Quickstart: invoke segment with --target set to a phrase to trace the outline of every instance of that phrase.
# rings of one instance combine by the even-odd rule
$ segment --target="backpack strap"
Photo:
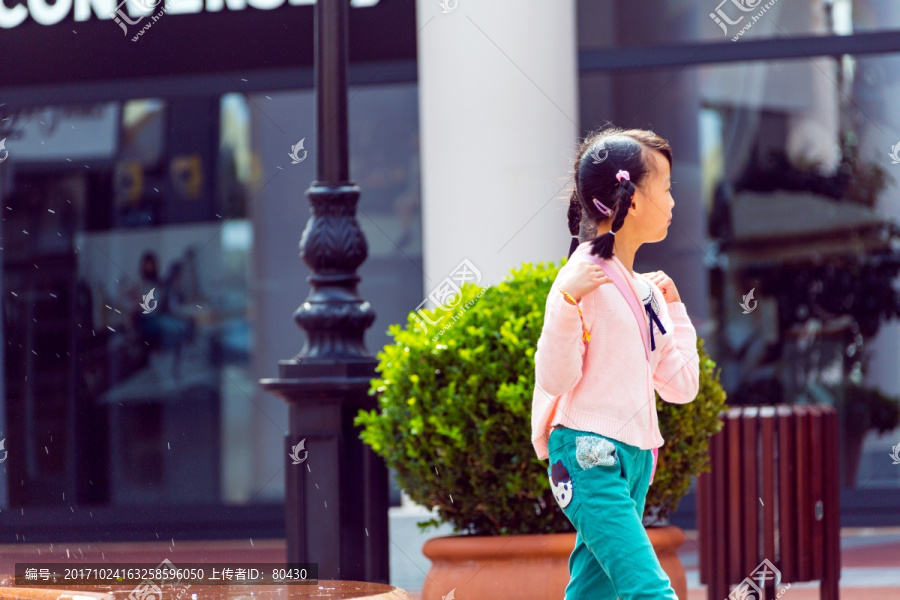
[[[644,344],[645,354],[650,365],[650,350],[648,342],[649,335],[646,323],[643,318],[643,312],[635,293],[619,271],[619,267],[611,260],[606,260],[589,253],[588,258],[603,268],[605,274],[609,277],[624,296],[638,322]],[[657,466],[659,449],[653,447],[652,452],[653,459],[651,468],[650,485],[653,482]]]
[[[650,361],[650,349],[648,344],[649,332],[643,317],[644,312],[641,308],[640,304],[633,290],[623,277],[619,272],[619,267],[611,260],[602,259],[592,254],[588,254],[589,259],[602,267],[604,272],[613,282],[623,295],[628,303],[637,321],[641,332],[641,336],[644,343],[645,355],[649,365]]]

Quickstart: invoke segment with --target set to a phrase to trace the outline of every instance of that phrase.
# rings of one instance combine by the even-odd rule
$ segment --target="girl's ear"
[[[634,186],[635,191],[630,201],[631,205],[629,208],[629,214],[633,211],[637,212],[637,207],[638,203],[643,203],[646,199],[643,194],[642,190],[638,187]]]

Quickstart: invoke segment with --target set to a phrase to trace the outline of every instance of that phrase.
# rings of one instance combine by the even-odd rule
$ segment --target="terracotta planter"
[[[423,554],[433,562],[422,590],[422,600],[441,600],[453,590],[457,598],[490,598],[494,600],[539,600],[562,598],[569,579],[568,559],[575,545],[575,533],[561,534],[497,536],[449,536],[433,538],[423,545]],[[675,551],[685,540],[684,532],[674,526],[646,529],[663,568],[667,573],[680,600],[687,600],[686,572]]]

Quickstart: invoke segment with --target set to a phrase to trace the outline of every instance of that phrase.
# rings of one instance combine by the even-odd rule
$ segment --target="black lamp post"
[[[294,313],[294,321],[307,333],[307,342],[295,358],[279,361],[279,378],[260,380],[261,387],[284,398],[289,403],[289,432],[285,440],[286,480],[286,529],[288,562],[314,562],[319,564],[319,578],[389,583],[388,510],[388,477],[383,461],[360,441],[352,420],[360,408],[374,408],[377,401],[366,393],[375,374],[376,358],[365,348],[364,333],[376,318],[372,307],[357,294],[357,269],[367,257],[367,243],[355,217],[360,190],[349,178],[347,99],[347,36],[348,0],[319,0],[315,7],[316,176],[306,193],[311,204],[311,215],[300,241],[300,255],[313,272],[308,280],[312,288],[308,297]],[[306,448],[297,452],[299,464],[288,454],[304,439]]]

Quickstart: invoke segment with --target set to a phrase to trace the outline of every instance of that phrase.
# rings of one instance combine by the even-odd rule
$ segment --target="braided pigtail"
[[[581,142],[577,150],[572,171],[572,176],[574,180],[573,190],[569,200],[569,204],[567,214],[569,231],[572,236],[568,256],[571,256],[580,243],[592,239],[596,234],[596,223],[589,213],[585,212],[581,190],[582,186],[580,182],[581,163],[586,154],[601,136],[603,132],[592,132]]]
[[[569,229],[572,236],[568,256],[569,258],[577,248],[579,244],[578,233],[582,216],[582,210],[576,187],[573,191],[570,200],[567,214],[568,218]]]
[[[592,244],[592,254],[599,256],[604,259],[608,259],[612,256],[615,239],[614,233],[621,229],[632,203],[632,199],[636,189],[633,183],[624,177],[617,187],[613,195],[614,201],[612,223],[610,231],[603,234],[595,238]]]
[[[579,166],[586,144],[584,141],[579,148],[574,161],[573,174],[574,182],[572,194],[571,193],[567,214],[569,231],[572,236],[568,256],[571,256],[580,243],[579,234],[581,228],[583,213],[582,205],[579,190]]]

